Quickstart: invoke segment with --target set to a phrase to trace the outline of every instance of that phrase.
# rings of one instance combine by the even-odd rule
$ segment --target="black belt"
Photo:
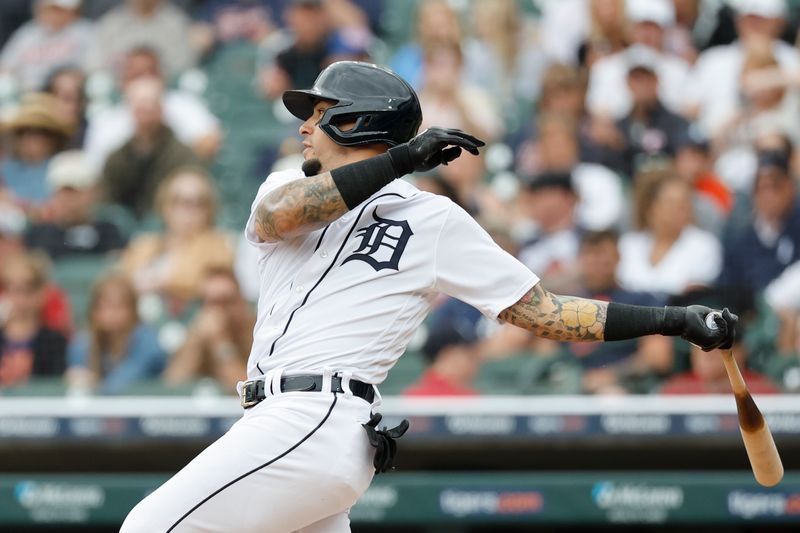
[[[296,391],[321,392],[323,388],[323,377],[319,375],[296,375],[282,377],[280,381],[280,392],[292,392]],[[266,398],[265,387],[271,386],[265,384],[265,378],[245,382],[242,387],[241,402],[242,407],[246,409],[254,406]],[[351,379],[348,384],[352,394],[365,400],[369,403],[373,402],[375,393],[373,385]],[[342,387],[342,378],[337,376],[331,376],[331,392],[344,393],[345,391]]]

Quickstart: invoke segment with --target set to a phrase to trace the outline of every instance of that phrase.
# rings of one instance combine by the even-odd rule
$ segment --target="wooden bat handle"
[[[755,477],[759,484],[768,487],[774,486],[781,481],[784,473],[783,465],[770,430],[763,416],[751,396],[731,350],[721,350],[726,369],[736,400],[739,424],[745,448]]]
[[[734,394],[737,395],[749,394],[746,384],[734,357],[731,349],[725,350],[721,349],[723,360]]]

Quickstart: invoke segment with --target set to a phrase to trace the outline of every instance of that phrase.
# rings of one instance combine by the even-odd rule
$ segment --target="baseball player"
[[[708,350],[730,343],[737,317],[727,312],[711,315],[712,310],[702,306],[655,308],[622,305],[553,294],[539,284],[539,278],[493,242],[486,232],[462,209],[444,197],[420,191],[399,177],[453,161],[465,150],[476,155],[483,143],[462,131],[432,128],[416,135],[422,117],[418,99],[410,85],[390,71],[369,63],[337,62],[323,70],[312,89],[286,91],[282,101],[301,121],[305,163],[301,169],[271,173],[258,190],[245,231],[246,237],[259,251],[260,295],[247,381],[238,386],[245,412],[229,431],[130,512],[121,532],[339,533],[349,531],[348,511],[368,487],[374,474],[391,467],[396,440],[408,427],[378,428],[378,416],[372,416],[380,397],[378,388],[441,292],[470,303],[488,317],[512,323],[544,337],[566,341],[618,340],[652,334],[679,335]]]

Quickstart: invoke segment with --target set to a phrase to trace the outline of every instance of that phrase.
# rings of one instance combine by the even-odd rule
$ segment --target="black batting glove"
[[[738,322],[738,316],[732,313],[726,307],[721,313],[705,306],[699,305],[693,305],[685,308],[685,321],[680,336],[691,343],[697,345],[705,351],[710,351],[717,348],[730,349],[733,343],[736,326]],[[712,315],[714,326],[710,327],[705,318],[711,313],[715,313]]]
[[[377,428],[383,416],[378,413],[374,413],[371,417],[369,422],[361,425],[366,431],[370,443],[375,449],[373,464],[376,473],[383,473],[389,470],[393,467],[397,449],[395,440],[403,436],[409,427],[409,422],[404,419],[395,427],[390,429],[386,427]]]
[[[398,174],[403,175],[415,172],[422,172],[430,170],[441,164],[447,164],[457,158],[464,149],[474,155],[479,155],[479,148],[486,144],[477,138],[457,129],[446,129],[434,127],[426,130],[407,142],[389,149],[388,153]]]

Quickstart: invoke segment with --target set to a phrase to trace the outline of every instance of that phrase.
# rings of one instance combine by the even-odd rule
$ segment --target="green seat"
[[[89,304],[91,288],[97,278],[112,266],[116,259],[115,255],[111,254],[103,256],[85,255],[66,256],[53,263],[53,279],[66,293],[69,298],[73,320],[78,327],[85,325],[87,321],[86,316]]]
[[[426,367],[426,362],[424,357],[421,353],[414,351],[409,351],[400,357],[395,366],[390,370],[387,378],[379,387],[382,395],[395,395],[400,394],[413,383],[417,381],[424,371]]]
[[[483,394],[532,394],[536,395],[551,394],[577,394],[581,392],[581,369],[579,364],[567,355],[543,356],[523,352],[500,360],[484,362],[474,383]]]
[[[0,389],[0,396],[18,396],[41,397],[60,397],[65,395],[66,391],[66,385],[62,377],[34,377],[25,384],[17,387],[9,387]]]

